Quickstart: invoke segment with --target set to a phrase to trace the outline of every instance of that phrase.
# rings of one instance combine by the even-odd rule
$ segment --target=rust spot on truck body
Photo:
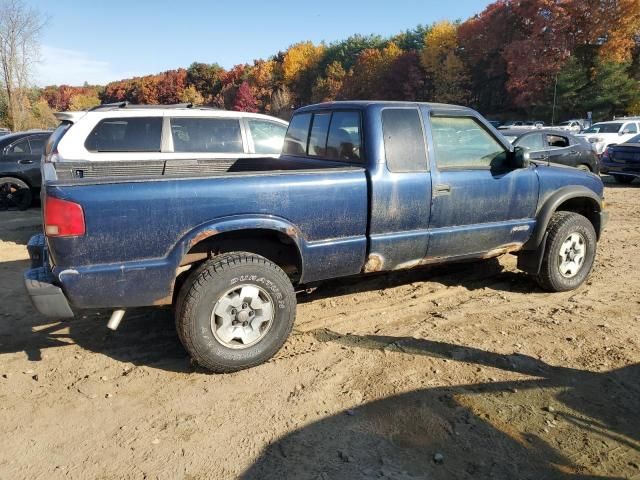
[[[523,246],[523,243],[517,242],[515,243],[507,244],[499,247],[495,249],[488,251],[479,258],[486,259],[493,258],[504,254],[511,253],[521,250]]]
[[[289,236],[295,238],[299,237],[298,236],[297,230],[292,226],[288,226],[287,228],[286,226],[285,233]]]
[[[369,273],[378,272],[382,271],[384,264],[384,258],[380,255],[375,253],[371,253],[368,257],[363,269],[363,273]]]
[[[212,236],[217,234],[219,232],[215,229],[209,229],[201,232],[196,235],[189,243],[188,249],[189,248],[190,248],[202,241]]]

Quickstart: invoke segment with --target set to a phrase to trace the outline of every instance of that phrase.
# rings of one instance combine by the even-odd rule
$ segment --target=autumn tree
[[[93,107],[100,105],[101,103],[97,93],[93,92],[94,93],[81,93],[73,96],[70,101],[68,109],[72,111],[77,111],[88,110]]]
[[[293,101],[290,92],[286,86],[282,86],[273,93],[271,100],[271,114],[285,120],[289,120],[291,116],[293,108]]]
[[[210,64],[195,62],[188,67],[186,81],[187,86],[193,86],[198,93],[203,97],[203,102],[211,102],[214,96],[218,94],[221,88],[221,77],[224,73],[224,69],[216,63]]]
[[[422,52],[421,61],[426,73],[429,87],[429,98],[434,101],[446,103],[457,103],[464,104],[468,102],[470,96],[468,84],[469,80],[465,67],[458,54],[459,48],[458,44],[457,25],[447,21],[443,21],[433,25],[424,38],[424,48]]]
[[[194,105],[203,105],[205,102],[203,95],[198,91],[194,85],[188,85],[183,91],[180,97],[180,103],[190,103]]]
[[[336,62],[341,65],[344,70],[348,72],[355,64],[359,56],[363,51],[372,49],[381,50],[387,45],[388,41],[379,35],[362,35],[356,34],[344,40],[331,43],[325,50],[319,66],[321,71],[325,71],[330,65]]]
[[[338,61],[335,61],[328,66],[325,72],[325,76],[317,78],[316,82],[313,88],[312,95],[312,100],[314,103],[331,101],[341,98],[342,87],[347,74],[343,67]]]
[[[425,72],[422,67],[419,56],[416,51],[412,50],[407,52],[403,52],[393,60],[385,77],[385,81],[386,85],[384,98],[388,100],[423,101],[424,97]]]
[[[256,100],[252,93],[248,82],[244,80],[238,89],[235,97],[233,106],[233,110],[237,111],[250,112],[254,113],[258,111],[256,107]]]
[[[255,97],[258,109],[264,112],[269,112],[271,108],[271,97],[273,92],[276,88],[276,72],[277,68],[275,60],[256,60],[249,74],[250,84],[253,96]]]
[[[343,87],[344,95],[348,98],[361,99],[385,99],[389,90],[389,76],[393,65],[395,61],[402,53],[398,46],[391,42],[386,47],[381,50],[375,49],[368,49],[360,53],[356,62],[352,70],[346,79]]]
[[[314,80],[318,75],[320,62],[325,51],[325,45],[320,45],[316,46],[311,42],[303,42],[294,45],[289,48],[286,53],[283,60],[282,67],[283,79],[291,91],[295,92],[299,103],[308,103],[311,97]]]
[[[45,22],[41,14],[36,10],[27,7],[23,0],[0,0],[0,73],[2,77],[2,86],[7,103],[8,122],[14,130],[23,129],[28,120],[29,112],[25,105],[29,103],[26,97],[34,65],[38,58],[39,52],[39,37]]]

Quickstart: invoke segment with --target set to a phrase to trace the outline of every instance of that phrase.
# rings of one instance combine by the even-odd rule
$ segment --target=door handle
[[[20,164],[33,164],[34,162],[33,160],[25,159],[17,161]]]
[[[449,195],[451,192],[451,186],[447,184],[437,184],[434,189],[434,193],[436,196],[443,195]]]

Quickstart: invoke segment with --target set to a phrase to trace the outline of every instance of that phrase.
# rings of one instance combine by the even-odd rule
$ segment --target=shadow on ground
[[[503,355],[467,347],[419,339],[376,336],[340,335],[321,329],[315,333],[320,341],[336,342],[351,347],[380,350],[391,345],[408,354],[441,357],[538,377],[532,380],[478,384],[419,390],[378,400],[321,420],[288,434],[269,445],[254,464],[242,475],[242,479],[339,479],[382,478],[405,479],[572,479],[623,478],[638,471],[640,436],[640,363],[602,374],[548,365],[534,358],[522,355]],[[604,458],[578,458],[589,442],[609,443],[608,449],[618,453]],[[614,472],[612,476],[596,476],[586,473],[584,464],[599,468],[600,460],[607,463],[606,471]],[[543,428],[550,423],[556,428],[574,433],[545,435]],[[561,451],[575,452],[572,459],[562,455]]]
[[[65,321],[55,321],[42,317],[32,306],[22,286],[22,272],[29,268],[29,261],[0,262],[0,303],[5,320],[0,326],[0,354],[24,351],[32,362],[42,359],[42,350],[74,343],[86,349],[103,354],[120,361],[180,372],[194,370],[176,334],[172,308],[147,308],[129,309],[118,330],[113,332],[105,328],[111,311],[99,311],[77,312],[76,318]],[[487,287],[498,290],[527,292],[536,289],[535,283],[525,275],[504,271],[496,259],[470,264],[457,264],[444,268],[424,269],[371,276],[363,279],[347,279],[334,281],[320,286],[315,292],[309,295],[301,294],[298,298],[299,303],[332,297],[388,288],[420,281],[434,281],[448,286],[461,285],[469,289],[479,289]]]

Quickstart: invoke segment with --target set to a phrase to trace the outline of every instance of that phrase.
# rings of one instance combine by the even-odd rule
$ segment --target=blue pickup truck
[[[44,235],[33,236],[28,246],[33,267],[25,273],[25,284],[35,306],[43,314],[64,319],[79,309],[108,308],[114,311],[108,326],[115,328],[128,307],[173,305],[180,339],[191,356],[201,365],[215,372],[229,372],[260,364],[278,352],[292,329],[296,310],[296,291],[324,280],[433,264],[516,254],[519,269],[534,276],[542,287],[550,291],[565,291],[581,286],[593,266],[598,239],[605,223],[603,185],[598,176],[572,168],[533,162],[522,149],[515,148],[473,109],[449,105],[396,102],[359,101],[327,103],[300,108],[292,117],[280,158],[257,158],[98,162],[54,162],[56,144],[70,127],[63,124],[47,144],[43,166]]]

